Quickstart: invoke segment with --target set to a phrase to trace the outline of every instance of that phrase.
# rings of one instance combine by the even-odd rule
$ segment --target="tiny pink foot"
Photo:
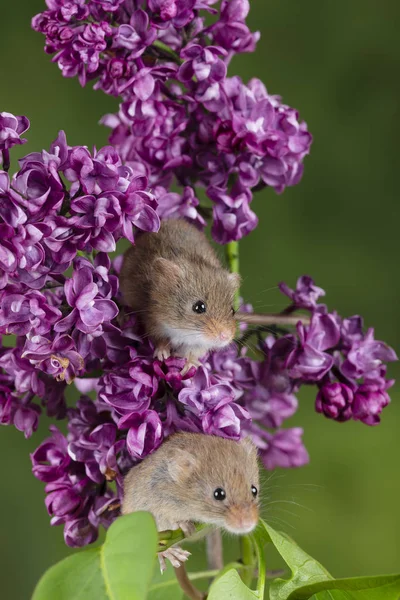
[[[173,567],[179,568],[183,562],[187,561],[191,553],[182,549],[181,547],[177,546],[173,546],[157,554],[159,559],[161,573],[165,572],[166,566],[166,559],[169,560]]]

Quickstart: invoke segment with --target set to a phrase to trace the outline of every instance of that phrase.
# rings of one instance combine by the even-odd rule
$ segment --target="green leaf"
[[[100,560],[102,573],[106,585],[110,600],[140,600],[145,598],[150,584],[154,568],[158,539],[156,527],[152,516],[148,513],[134,513],[117,519],[108,530],[105,543],[101,548]]]
[[[265,530],[274,546],[290,568],[292,575],[288,580],[276,579],[270,585],[270,600],[400,600],[400,575],[394,575],[375,577],[365,577],[334,580],[330,574],[321,565],[302,550],[287,536],[277,532],[262,520]]]
[[[49,569],[41,578],[34,592],[32,600],[73,600],[88,600],[98,598],[98,600],[107,599],[105,584],[100,574],[100,570],[99,566],[100,562],[100,548],[94,548],[83,552],[79,552],[61,561]]]
[[[242,581],[238,573],[235,569],[231,569],[223,575],[215,580],[211,586],[207,600],[259,600],[260,597],[257,592],[251,591]]]
[[[312,598],[314,600],[399,600],[400,596],[400,575],[389,575],[385,576],[351,578],[328,581],[302,587],[290,594],[289,600],[308,600]]]
[[[183,592],[179,585],[173,568],[170,563],[167,563],[167,568],[165,572],[161,574],[158,562],[155,567],[153,578],[147,600],[181,600],[183,597]]]
[[[43,576],[36,587],[32,600],[145,600],[152,576],[157,548],[157,533],[154,521],[150,513],[137,512],[117,519],[108,530],[105,543],[100,547],[78,552],[50,568]]]
[[[271,541],[277,550],[291,570],[292,576],[287,580],[277,578],[271,583],[270,590],[270,600],[287,600],[292,592],[305,585],[305,583],[310,584],[334,580],[326,569],[305,552],[293,541],[286,535],[277,532],[265,522],[261,521]]]

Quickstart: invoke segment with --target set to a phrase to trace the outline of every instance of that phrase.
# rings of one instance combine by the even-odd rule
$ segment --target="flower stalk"
[[[232,241],[227,243],[225,247],[226,258],[230,272],[240,274],[239,267],[240,267],[239,260],[239,241]],[[235,295],[233,307],[235,311],[238,311],[240,303],[240,290],[238,289]]]

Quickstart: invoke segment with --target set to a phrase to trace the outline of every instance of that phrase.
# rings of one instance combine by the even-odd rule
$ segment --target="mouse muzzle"
[[[230,507],[226,515],[225,522],[225,527],[229,532],[237,534],[245,534],[250,532],[257,526],[259,515],[258,507],[254,504],[245,504],[243,505],[234,505]]]
[[[210,320],[206,327],[207,331],[207,335],[213,340],[213,344],[215,348],[222,348],[231,343],[235,334],[235,327],[228,324],[220,324],[217,320],[211,319]]]

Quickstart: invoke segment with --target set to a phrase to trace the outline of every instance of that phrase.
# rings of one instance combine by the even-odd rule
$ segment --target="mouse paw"
[[[185,521],[177,523],[180,529],[181,529],[183,533],[186,538],[190,537],[196,533],[196,528],[193,522],[189,521]]]
[[[191,553],[185,550],[178,546],[172,546],[166,550],[158,553],[159,560],[161,573],[165,572],[166,566],[166,559],[169,560],[173,567],[179,568],[183,562],[187,561]]]
[[[169,346],[168,343],[161,343],[159,344],[158,344],[154,351],[154,357],[160,361],[164,361],[168,359],[171,355],[171,351]]]

